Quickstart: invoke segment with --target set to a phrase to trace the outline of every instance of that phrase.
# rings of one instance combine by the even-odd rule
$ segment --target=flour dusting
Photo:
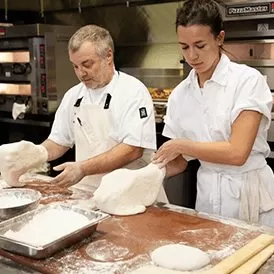
[[[21,227],[20,230],[16,231],[10,229],[3,235],[6,237],[29,244],[36,246],[41,246],[47,244],[80,228],[89,223],[89,219],[85,216],[76,212],[66,210],[52,209],[48,209],[37,214],[28,222]]]
[[[84,259],[76,252],[74,252],[69,255],[58,260],[58,262],[60,265],[59,269],[55,269],[55,273],[68,274],[79,274],[77,273],[86,274],[110,274],[114,273],[117,274],[128,273],[132,270],[138,266],[141,266],[147,264],[149,259],[147,255],[140,255],[128,260],[124,261],[112,262],[113,263],[107,262],[96,262]]]
[[[33,201],[29,198],[21,198],[13,196],[2,196],[0,199],[0,209],[11,208],[25,205],[30,203]]]
[[[228,246],[222,249],[217,251],[215,250],[208,250],[207,252],[209,255],[211,259],[211,260],[215,259],[220,261],[229,256],[233,254],[236,250],[231,246]]]
[[[105,240],[100,240],[93,242],[87,246],[86,251],[87,255],[92,259],[96,261],[107,262],[122,260],[123,260],[129,257],[132,257],[134,254],[129,251],[129,249],[121,246],[116,245],[104,239]]]

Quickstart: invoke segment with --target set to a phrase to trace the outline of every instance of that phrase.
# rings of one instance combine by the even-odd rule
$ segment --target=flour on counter
[[[221,250],[215,251],[217,250],[208,250],[207,252],[209,255],[211,259],[223,260],[225,258],[233,254],[236,250],[231,246],[228,246],[226,247]]]
[[[181,271],[173,270],[156,266],[152,265],[145,265],[147,266],[143,266],[128,273],[126,274],[195,274],[203,274],[205,273],[210,274],[210,272],[204,272],[207,270],[205,269],[193,271]]]
[[[72,274],[79,274],[77,273],[86,274],[109,274],[118,273],[116,274],[129,273],[133,268],[131,267],[138,265],[142,266],[148,263],[148,255],[139,255],[130,259],[125,261],[109,262],[98,262],[85,259],[83,257],[79,257],[79,252],[73,252],[69,255],[64,257],[58,258],[58,264],[60,265],[58,269],[52,269],[49,273]]]
[[[87,255],[92,259],[99,262],[110,262],[114,261],[125,260],[131,257],[134,255],[128,248],[120,246],[117,245],[104,239],[102,240],[98,240],[89,244],[86,250]]]
[[[32,202],[32,200],[28,198],[20,198],[12,196],[4,196],[0,197],[0,209],[12,208],[15,207],[22,206],[28,204]]]
[[[76,212],[72,211],[55,209],[48,209],[37,214],[27,223],[21,227],[18,231],[9,230],[3,235],[6,237],[35,246],[41,246],[47,244],[80,228],[89,223],[89,219],[85,216]]]
[[[0,176],[0,189],[3,189],[10,188],[10,187],[6,181],[1,178],[1,174]]]

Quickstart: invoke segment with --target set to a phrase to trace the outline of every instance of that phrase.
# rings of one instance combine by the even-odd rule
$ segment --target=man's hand
[[[16,143],[5,144],[0,146],[0,168],[1,174],[4,180],[11,186],[20,186],[25,185],[19,181],[20,176],[25,173],[30,169],[38,166],[46,162],[48,157],[48,153],[45,147],[41,145],[36,145],[31,142],[26,141],[14,142]]]
[[[61,173],[54,178],[51,182],[51,183],[56,184],[60,186],[69,187],[77,183],[85,176],[81,168],[81,164],[78,162],[67,162],[52,168],[56,171],[62,171]]]

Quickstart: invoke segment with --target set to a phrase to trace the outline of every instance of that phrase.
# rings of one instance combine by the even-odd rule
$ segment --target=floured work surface
[[[57,253],[50,258],[43,260],[37,260],[1,251],[0,254],[22,264],[26,265],[43,273],[63,273],[67,274],[74,273],[127,273],[134,269],[150,264],[149,253],[159,246],[172,243],[181,243],[202,249],[207,252],[211,257],[211,263],[214,265],[254,238],[261,234],[259,231],[206,219],[184,213],[174,212],[170,210],[153,207],[150,207],[145,213],[133,216],[119,217],[114,216],[97,225],[97,231],[93,234],[93,238],[88,238],[70,248]],[[261,273],[272,273],[270,271]]]
[[[0,224],[0,245],[3,249],[34,258],[46,258],[72,244],[78,242],[84,238],[91,235],[95,230],[99,222],[109,217],[109,215],[97,211],[86,210],[63,203],[64,204],[47,205],[8,220]]]
[[[20,188],[24,188],[33,189],[39,191],[42,195],[42,199],[40,200],[40,204],[48,204],[54,202],[61,202],[73,200],[86,200],[92,198],[92,193],[73,188],[67,188],[50,182],[54,178],[49,176],[35,173],[26,173],[20,178],[25,185]],[[0,189],[5,188],[11,188],[6,181],[2,180],[0,173]]]
[[[86,199],[87,199],[91,198],[92,194],[90,193],[79,190],[73,190],[73,191],[67,188],[61,187],[52,183],[43,181],[41,180],[35,180],[27,182],[24,188],[28,188],[37,190],[42,194],[42,198],[40,202],[42,204],[48,204],[54,202],[62,202],[67,200]]]

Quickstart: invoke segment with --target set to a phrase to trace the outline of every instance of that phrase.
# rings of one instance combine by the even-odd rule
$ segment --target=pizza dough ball
[[[210,263],[210,259],[208,254],[197,248],[196,248],[181,244],[168,244],[170,245],[165,245],[158,248],[153,251],[150,255],[151,258],[154,263],[159,266],[170,269],[186,271],[189,270],[196,270],[201,268],[205,266]]]

